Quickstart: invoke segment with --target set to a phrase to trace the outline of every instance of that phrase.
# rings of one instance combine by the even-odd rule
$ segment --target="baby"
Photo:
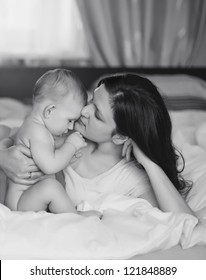
[[[28,186],[16,184],[10,180],[8,184],[8,188],[6,196],[5,203],[11,210],[26,211],[31,210],[33,211],[48,210],[53,213],[72,212],[76,212],[75,208],[63,187],[56,179],[54,174],[65,168],[69,163],[74,155],[83,147],[87,145],[80,133],[76,132],[71,133],[66,139],[63,145],[59,149],[55,148],[54,139],[65,135],[68,131],[73,129],[74,123],[80,116],[80,112],[86,103],[87,99],[87,94],[81,82],[71,71],[63,69],[56,69],[47,72],[39,78],[34,87],[33,106],[31,113],[27,117],[17,132],[15,139],[15,144],[19,144],[24,145],[30,149],[33,159],[42,172],[48,175],[36,184]]]

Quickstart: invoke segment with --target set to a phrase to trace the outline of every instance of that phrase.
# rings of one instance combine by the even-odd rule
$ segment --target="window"
[[[0,64],[11,63],[22,63],[28,65],[56,63],[64,61],[75,61],[81,64],[89,60],[89,53],[83,26],[78,8],[75,0],[0,0]]]

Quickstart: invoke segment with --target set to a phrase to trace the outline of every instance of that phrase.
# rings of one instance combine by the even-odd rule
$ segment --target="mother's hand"
[[[132,139],[129,139],[124,143],[122,151],[122,156],[127,158],[126,159],[128,162],[131,158],[131,154],[133,151],[133,154],[136,159],[141,165],[145,167],[145,165],[151,161],[142,151]]]
[[[28,185],[33,184],[37,182],[42,179],[43,174],[36,165],[31,157],[31,154],[30,149],[26,148],[25,146],[19,145],[9,147],[12,143],[10,139],[6,139],[1,142],[0,159],[0,167],[11,180],[18,184],[23,184]]]

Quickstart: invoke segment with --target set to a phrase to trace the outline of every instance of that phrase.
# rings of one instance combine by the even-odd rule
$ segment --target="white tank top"
[[[64,171],[66,186],[66,191],[73,202],[76,205],[83,201],[87,201],[90,203],[94,203],[101,195],[110,194],[119,194],[134,197],[138,197],[152,188],[151,187],[146,171],[135,164],[135,161],[127,162],[124,158],[120,161],[110,169],[93,178],[86,178],[82,177],[75,172],[71,166],[68,166]]]

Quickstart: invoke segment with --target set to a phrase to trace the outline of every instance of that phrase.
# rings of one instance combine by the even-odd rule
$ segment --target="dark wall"
[[[32,68],[16,67],[12,68],[9,67],[5,68],[0,68],[0,97],[6,96],[7,97],[11,97],[22,100],[30,99],[32,95],[33,87],[36,81],[42,74],[51,69],[56,67],[40,68]],[[83,67],[79,68],[75,68],[71,67],[73,68],[68,68],[77,74],[83,82],[87,88],[90,87],[93,82],[103,75],[116,73],[119,72],[133,72],[141,74],[185,74],[194,75],[202,78],[206,80],[206,68],[189,68],[185,69],[181,68],[166,68],[168,69],[160,68],[104,68],[85,68]]]

